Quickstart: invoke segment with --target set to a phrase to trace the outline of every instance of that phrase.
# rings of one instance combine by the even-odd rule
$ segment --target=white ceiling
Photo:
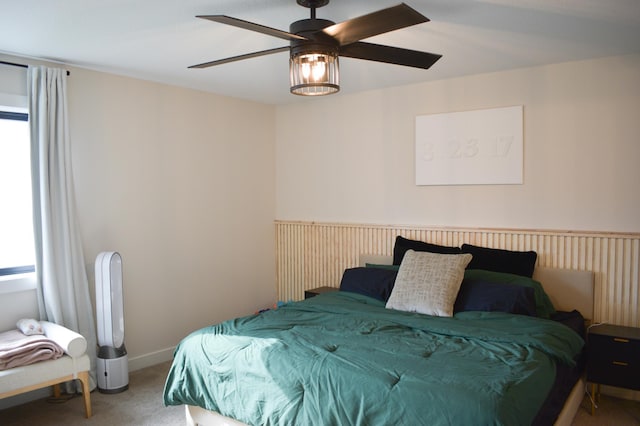
[[[76,66],[181,86],[272,104],[300,101],[300,97],[290,94],[288,80],[288,53],[284,52],[204,69],[186,69],[189,65],[286,45],[287,41],[254,32],[195,18],[202,14],[223,14],[287,31],[291,22],[309,17],[309,10],[297,5],[295,0],[32,0],[28,1],[0,0],[0,52],[57,61]],[[441,58],[429,71],[348,58],[340,58],[341,92],[333,97],[347,93],[473,74],[553,63],[640,52],[640,0],[405,0],[407,4],[428,17],[432,21],[367,39],[372,42],[442,54]],[[398,4],[400,0],[332,0],[330,4],[317,10],[317,17],[339,22]]]

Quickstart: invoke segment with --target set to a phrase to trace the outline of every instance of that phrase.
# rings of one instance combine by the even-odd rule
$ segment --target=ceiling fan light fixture
[[[339,83],[339,67],[338,52],[329,50],[316,50],[312,51],[292,52],[290,58],[290,90],[293,94],[305,96],[313,96],[326,95],[336,93],[340,90]]]

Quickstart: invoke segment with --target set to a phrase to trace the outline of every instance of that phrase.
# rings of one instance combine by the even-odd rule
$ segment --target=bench
[[[64,355],[58,359],[44,361],[0,371],[0,399],[46,387],[53,386],[54,397],[60,397],[60,388],[58,384],[77,379],[81,382],[86,418],[91,418],[90,386],[89,381],[90,359],[86,353],[87,343],[83,336],[59,325],[42,320],[41,323],[45,336],[56,342],[64,351]]]

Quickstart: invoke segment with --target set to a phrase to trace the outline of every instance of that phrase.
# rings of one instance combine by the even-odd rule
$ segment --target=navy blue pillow
[[[388,299],[394,286],[397,272],[393,270],[378,268],[357,267],[357,268],[346,269],[343,274],[340,286],[340,291],[345,291],[357,293],[364,295],[386,302]]]
[[[549,318],[555,321],[559,322],[570,328],[580,335],[584,340],[586,331],[585,328],[585,320],[581,313],[576,310],[572,310],[574,311],[568,312],[558,311]]]
[[[401,236],[397,236],[395,242],[393,252],[393,265],[400,265],[407,250],[411,249],[420,252],[427,252],[443,254],[460,254],[462,250],[458,247],[455,247],[438,245],[416,240],[407,239]]]
[[[370,268],[377,268],[391,270],[398,271],[400,266],[400,265],[377,264],[366,263],[365,262],[365,267]]]
[[[466,311],[479,311],[502,312],[532,316],[536,316],[536,305],[534,288],[529,287],[465,278],[462,283],[454,306],[454,313]]]
[[[514,251],[481,247],[468,244],[463,244],[461,248],[462,253],[470,253],[473,257],[470,263],[468,264],[467,269],[477,269],[514,274],[531,278],[533,274],[538,254],[534,251]]]

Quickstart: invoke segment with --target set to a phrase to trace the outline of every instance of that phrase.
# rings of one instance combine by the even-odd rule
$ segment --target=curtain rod
[[[22,64],[5,61],[0,60],[0,64],[11,66],[13,66],[23,68],[28,68],[29,66],[25,64]],[[70,75],[70,71],[67,70],[66,73],[68,77]]]

